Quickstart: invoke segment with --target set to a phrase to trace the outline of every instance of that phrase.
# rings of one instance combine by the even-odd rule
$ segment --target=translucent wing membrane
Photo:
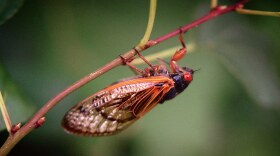
[[[96,108],[92,107],[90,108],[86,108],[93,104],[87,103],[89,104],[82,104],[80,107],[71,109],[66,115],[63,121],[63,125],[64,129],[70,133],[85,135],[95,136],[104,135],[108,135],[116,133],[129,125],[134,122],[137,118],[134,117],[132,113],[126,110],[122,110],[117,107],[116,105],[106,107]]]
[[[126,81],[119,82],[110,86],[91,96],[86,99],[73,107],[65,116],[62,122],[63,126],[67,132],[80,135],[99,136],[114,134],[124,129],[133,123],[142,116],[149,111],[161,100],[165,93],[169,91],[169,89],[173,87],[173,81],[167,77],[159,76],[155,76],[148,78],[137,78]]]

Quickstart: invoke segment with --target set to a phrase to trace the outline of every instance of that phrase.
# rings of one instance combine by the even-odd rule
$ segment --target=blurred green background
[[[110,71],[69,96],[50,111],[46,116],[47,122],[40,128],[27,135],[13,150],[10,155],[38,154],[43,155],[79,155],[83,156],[92,155],[104,156],[133,155],[137,156],[144,155],[170,155],[183,156],[188,155],[255,156],[280,155],[280,87],[279,83],[280,65],[280,19],[273,17],[254,16],[231,13],[210,21],[188,32],[184,35],[186,42],[195,45],[195,49],[182,60],[178,64],[201,70],[195,74],[194,80],[187,90],[173,100],[158,106],[135,124],[116,136],[104,137],[78,137],[65,133],[60,125],[61,120],[67,110],[73,105],[93,93],[122,78],[134,75],[127,67],[123,66]],[[149,1],[124,0],[98,1],[90,0],[76,1],[72,0],[64,1],[46,1],[26,0],[15,16],[0,26],[0,88],[5,96],[9,113],[12,119],[13,123],[24,122],[37,110],[52,97],[77,80],[100,67],[135,46],[143,36],[148,18]],[[163,0],[158,2],[155,24],[151,38],[156,38],[194,20],[208,12],[209,1]],[[246,7],[253,9],[279,11],[280,2],[276,0],[264,1],[259,1],[250,2]],[[176,37],[144,52],[144,55],[169,48],[180,44]],[[1,130],[0,141],[2,144],[8,135],[1,116],[0,125]],[[220,1],[226,4],[235,1]]]

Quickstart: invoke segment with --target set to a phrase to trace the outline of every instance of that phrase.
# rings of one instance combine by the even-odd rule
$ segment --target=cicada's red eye
[[[189,82],[192,81],[193,78],[191,73],[187,72],[184,74],[184,79]]]

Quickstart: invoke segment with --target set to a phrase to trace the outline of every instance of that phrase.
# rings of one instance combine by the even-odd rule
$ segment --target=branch
[[[157,43],[163,42],[164,41],[179,34],[181,32],[185,33],[187,31],[192,28],[196,27],[201,24],[216,17],[217,16],[234,11],[236,11],[236,9],[242,8],[244,4],[248,2],[248,0],[243,0],[233,5],[229,6],[218,6],[212,9],[209,13],[195,21],[194,21],[191,23],[181,27],[181,28],[176,30],[161,37],[155,39],[154,41]]]
[[[63,99],[71,93],[81,87],[98,77],[110,70],[118,66],[123,64],[123,60],[119,57],[112,61],[94,72],[89,74],[83,78],[79,80],[58,94],[45,104],[27,123],[14,134],[9,136],[6,141],[3,145],[0,150],[0,155],[7,155],[9,152],[21,139],[38,126],[37,124],[46,113]],[[238,8],[242,8],[243,4],[247,3],[249,0],[243,0],[235,4],[227,7],[225,6],[218,6],[212,9],[209,13],[197,20],[180,28],[172,32],[166,34],[153,40],[149,41],[143,46],[134,47],[140,52],[175,36],[182,32],[185,32],[192,28],[196,27],[201,24],[218,16],[227,13],[234,11]],[[131,59],[136,55],[135,50],[132,49],[121,56],[124,58]]]

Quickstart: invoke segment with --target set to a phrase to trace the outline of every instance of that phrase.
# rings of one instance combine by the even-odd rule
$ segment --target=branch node
[[[127,65],[127,63],[129,63],[133,61],[135,59],[133,57],[129,58],[125,58],[124,56],[120,55],[118,56],[120,57],[122,61],[122,65]]]
[[[35,128],[39,128],[40,127],[45,123],[46,119],[45,117],[41,117],[35,124]]]
[[[13,126],[11,130],[11,134],[15,134],[21,127],[21,123],[17,123],[17,124]]]
[[[244,6],[244,4],[238,4],[236,8],[237,9],[242,9]]]
[[[157,44],[159,42],[157,42],[153,40],[150,40],[145,44],[144,49],[146,49]]]

